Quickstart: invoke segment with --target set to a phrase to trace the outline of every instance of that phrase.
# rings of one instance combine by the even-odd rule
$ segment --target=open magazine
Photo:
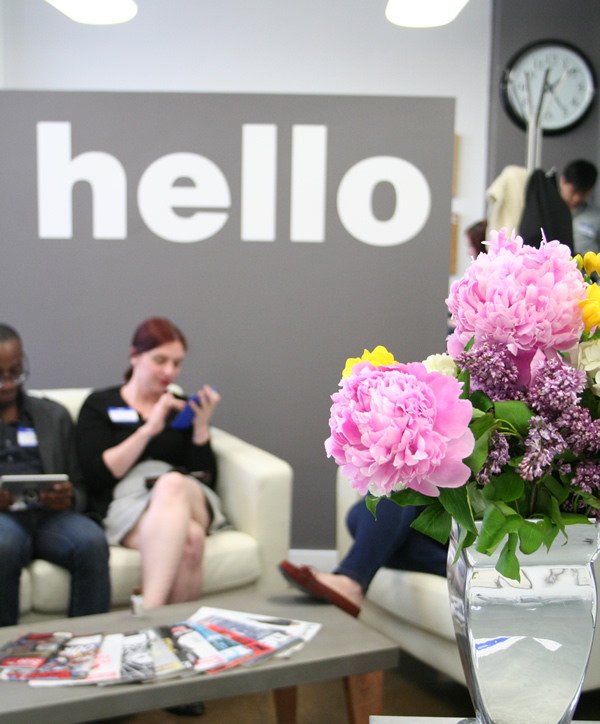
[[[190,618],[191,621],[201,621],[213,629],[235,637],[248,645],[251,640],[255,642],[255,656],[243,663],[251,664],[274,655],[282,657],[291,655],[292,652],[298,650],[315,636],[321,628],[321,624],[304,621],[205,606],[201,606]]]

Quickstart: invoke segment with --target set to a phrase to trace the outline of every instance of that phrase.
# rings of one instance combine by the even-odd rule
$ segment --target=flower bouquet
[[[600,270],[600,258],[593,254],[572,258],[568,246],[543,239],[539,249],[524,244],[521,238],[504,230],[492,233],[485,252],[474,259],[463,277],[452,285],[447,303],[456,326],[447,343],[447,354],[434,355],[422,362],[399,364],[383,346],[347,362],[338,392],[331,396],[330,436],[325,443],[326,450],[362,495],[375,515],[378,501],[386,495],[400,505],[427,505],[412,527],[442,542],[447,542],[454,518],[462,528],[457,555],[470,544],[489,556],[503,544],[496,568],[506,577],[520,580],[517,548],[525,555],[552,544],[560,532],[566,540],[568,525],[600,520],[600,290],[590,277]]]

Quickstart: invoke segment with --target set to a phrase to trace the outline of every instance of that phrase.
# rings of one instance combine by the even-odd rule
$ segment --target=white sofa
[[[447,582],[445,578],[431,574],[381,568],[377,573],[368,590],[360,615],[362,621],[397,642],[401,649],[462,684],[466,684],[455,639],[450,610]],[[336,541],[338,556],[341,561],[353,541],[345,524],[348,509],[361,498],[338,468],[336,486]],[[600,632],[597,631],[582,691],[600,688]],[[600,555],[594,566],[597,583],[600,582]]]
[[[285,588],[276,564],[287,557],[290,543],[292,491],[292,469],[287,462],[222,430],[211,428],[211,440],[218,461],[219,475],[218,490],[226,513],[234,528],[208,537],[206,546],[203,594],[242,588],[276,592]],[[22,573],[20,585],[20,622],[66,616],[68,605],[70,578],[67,571],[44,560],[34,560]],[[133,587],[141,583],[140,553],[117,545],[110,548],[110,572],[112,591],[111,608],[128,607]],[[91,390],[87,388],[67,388],[63,389],[30,390],[29,393],[55,400],[67,408],[75,421],[81,406]]]

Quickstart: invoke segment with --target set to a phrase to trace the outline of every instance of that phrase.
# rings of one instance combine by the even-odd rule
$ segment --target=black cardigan
[[[136,422],[114,422],[109,415],[109,408],[130,408],[121,396],[119,386],[93,392],[87,399],[80,412],[77,427],[77,450],[88,492],[90,511],[104,518],[112,497],[112,492],[119,480],[111,473],[101,457],[104,451],[117,445],[127,438],[145,422],[141,418]],[[210,486],[215,487],[217,470],[216,461],[210,442],[196,446],[192,441],[192,427],[185,430],[172,429],[169,425],[177,414],[173,411],[167,419],[167,423],[163,431],[150,440],[145,449],[134,464],[147,459],[161,460],[188,472],[204,471],[210,474]]]

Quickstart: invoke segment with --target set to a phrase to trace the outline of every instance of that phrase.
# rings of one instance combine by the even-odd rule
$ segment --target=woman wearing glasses
[[[198,599],[202,583],[202,558],[206,534],[226,524],[214,488],[216,481],[216,461],[211,447],[209,423],[220,398],[216,391],[207,386],[197,391],[199,402],[190,401],[191,416],[187,427],[172,426],[175,419],[186,403],[167,390],[179,375],[187,347],[184,335],[171,321],[160,318],[152,318],[142,323],[135,332],[129,354],[130,365],[122,385],[94,392],[83,405],[77,427],[78,450],[93,508],[101,516],[109,543],[139,549],[142,557],[142,585],[145,608]]]

